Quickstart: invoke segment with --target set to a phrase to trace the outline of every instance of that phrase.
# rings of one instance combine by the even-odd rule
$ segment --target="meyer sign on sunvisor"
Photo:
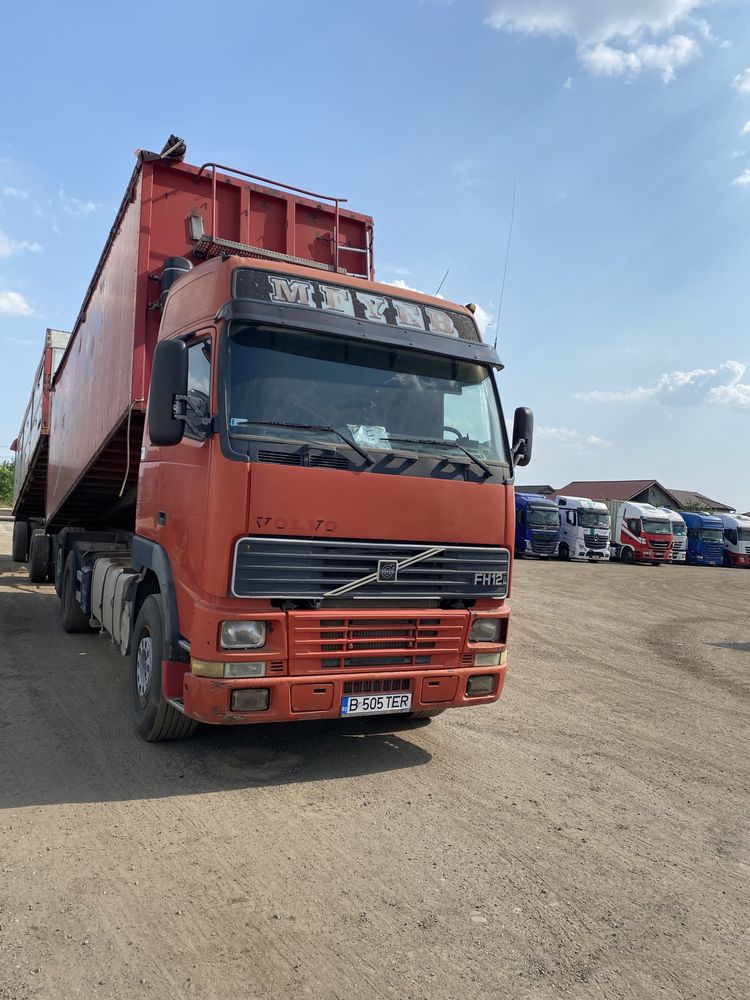
[[[310,308],[388,326],[449,336],[477,343],[482,342],[476,326],[470,317],[463,314],[388,295],[377,294],[337,284],[328,284],[315,280],[295,278],[248,268],[237,268],[234,273],[234,285],[233,294],[235,298],[259,300],[279,305],[291,305]]]

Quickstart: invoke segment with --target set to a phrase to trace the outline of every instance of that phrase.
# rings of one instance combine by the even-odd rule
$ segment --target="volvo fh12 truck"
[[[721,518],[723,526],[723,564],[728,567],[750,567],[750,516],[738,514],[722,514]]]
[[[146,741],[186,738],[198,723],[243,724],[395,713],[426,715],[497,700],[506,674],[514,522],[513,471],[531,456],[532,416],[524,407],[516,411],[512,444],[506,438],[498,376],[503,367],[494,349],[482,342],[471,308],[374,281],[372,220],[331,198],[283,185],[214,163],[193,167],[184,162],[185,144],[173,135],[160,154],[141,151],[54,380],[43,524],[30,538],[34,566],[51,563],[65,631],[103,630],[129,660],[130,703],[136,728]]]
[[[556,503],[543,495],[521,493],[515,492],[516,517],[515,552],[516,556],[535,556],[542,559],[550,558],[557,553],[558,535],[560,520],[559,512]]]
[[[557,502],[561,518],[559,542],[559,559],[587,560],[591,562],[607,561],[610,557],[610,516],[606,503],[599,501],[593,501],[585,498],[565,496],[557,496]]]
[[[717,515],[699,512],[680,511],[687,527],[687,563],[692,565],[713,566],[719,566],[723,565],[724,543],[724,526],[721,518]]]
[[[608,501],[607,505],[612,516],[611,558],[625,562],[642,562],[658,565],[671,560],[672,552],[672,531],[670,517],[665,511],[650,504],[644,503]]]
[[[687,548],[687,527],[684,518],[678,513],[668,508],[661,508],[669,516],[672,530],[672,562],[686,562]]]

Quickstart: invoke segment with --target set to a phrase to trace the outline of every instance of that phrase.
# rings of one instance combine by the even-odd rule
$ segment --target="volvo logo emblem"
[[[396,582],[398,575],[398,561],[395,559],[380,559],[377,565],[377,580],[381,583],[387,583]]]

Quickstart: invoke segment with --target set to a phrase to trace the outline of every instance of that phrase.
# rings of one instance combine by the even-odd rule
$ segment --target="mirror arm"
[[[173,418],[184,423],[195,435],[207,435],[213,431],[213,418],[209,416],[202,416],[198,408],[188,395],[177,394],[173,398]]]

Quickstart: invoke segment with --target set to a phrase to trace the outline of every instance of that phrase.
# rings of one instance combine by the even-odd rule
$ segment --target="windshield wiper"
[[[251,425],[267,426],[271,426],[294,429],[298,429],[334,433],[365,460],[368,465],[375,465],[375,460],[370,455],[349,436],[332,426],[328,425],[317,425],[272,421],[264,421],[248,420],[247,423]]]
[[[391,441],[444,446],[456,448],[464,453],[472,462],[483,470],[485,479],[490,478],[494,475],[493,470],[486,465],[481,459],[474,455],[457,442],[440,439],[409,437],[394,436],[388,435],[387,440]]]

